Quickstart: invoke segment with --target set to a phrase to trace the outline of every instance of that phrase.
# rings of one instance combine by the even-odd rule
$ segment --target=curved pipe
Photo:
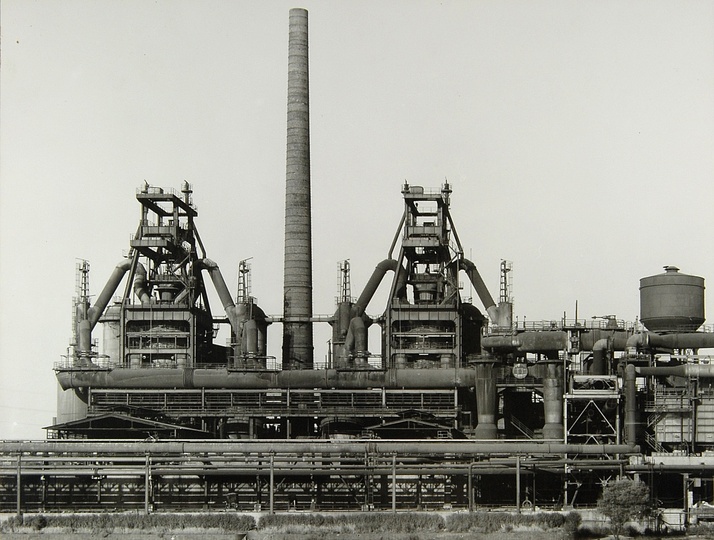
[[[117,264],[106,284],[93,306],[87,311],[87,319],[90,324],[90,329],[93,329],[96,325],[126,272],[131,268],[132,262],[130,259],[126,259]]]
[[[134,280],[134,292],[135,294],[142,304],[150,304],[151,298],[147,290],[147,275],[145,267],[141,263],[137,263]]]
[[[606,337],[599,340],[594,344],[592,349],[593,355],[593,362],[590,369],[590,373],[594,375],[607,375],[606,355],[609,347],[609,341]]]
[[[345,350],[349,353],[354,355],[355,354],[366,353],[368,349],[368,341],[367,328],[362,317],[353,317],[350,323],[345,341]]]
[[[492,307],[495,307],[495,302],[487,288],[474,263],[467,259],[462,259],[462,265],[484,306],[487,310]]]
[[[494,324],[499,324],[500,314],[493,298],[487,288],[474,263],[467,259],[462,259],[462,265],[474,288],[489,316]]]
[[[398,267],[398,262],[393,259],[389,258],[380,262],[375,268],[363,291],[355,304],[355,308],[357,308],[357,315],[361,315],[366,309],[369,303],[380,284],[386,273],[389,270],[396,272]]]
[[[610,350],[617,351],[625,351],[627,340],[632,334],[624,330],[608,330],[595,328],[580,334],[580,349],[584,351],[593,351],[596,343],[603,339],[607,339]]]
[[[242,310],[238,309],[233,301],[227,286],[218,266],[213,260],[206,258],[199,261],[199,267],[207,270],[224,309],[227,317],[235,335],[242,336],[242,330],[241,326],[244,321],[245,309]]]
[[[224,309],[228,309],[230,307],[235,307],[235,303],[233,301],[224,279],[217,264],[212,259],[205,258],[200,261],[200,266],[208,271],[215,289],[218,294]]]

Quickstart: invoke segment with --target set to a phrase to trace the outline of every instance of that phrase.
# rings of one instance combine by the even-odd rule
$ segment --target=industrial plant
[[[144,183],[135,193],[142,214],[128,246],[116,246],[118,263],[98,295],[90,291],[90,263],[79,261],[73,313],[65,321],[72,340],[68,352],[53,367],[60,387],[56,420],[47,429],[46,442],[0,441],[0,508],[1,512],[135,509],[146,512],[213,509],[241,511],[410,510],[472,510],[479,507],[560,509],[594,505],[606,484],[620,476],[638,477],[648,485],[654,502],[682,520],[707,519],[706,504],[714,500],[714,357],[699,352],[714,347],[714,333],[705,326],[704,279],[669,266],[640,280],[640,320],[626,323],[614,316],[534,321],[513,316],[510,261],[470,261],[457,233],[458,216],[451,213],[452,186],[447,182],[435,186],[401,185],[401,192],[380,194],[403,198],[403,212],[384,241],[387,254],[383,261],[360,261],[376,268],[365,284],[352,284],[349,260],[337,261],[339,290],[332,315],[313,314],[313,293],[330,296],[334,291],[313,288],[310,159],[307,11],[290,10],[289,36],[283,306],[259,306],[251,291],[251,266],[244,260],[236,270],[220,267],[221,256],[210,252],[211,239],[199,236],[195,197],[208,200],[213,196],[185,182],[176,189]],[[331,338],[326,362],[315,362],[313,325],[330,325]],[[489,287],[477,267],[500,264],[500,282]],[[281,357],[269,355],[268,338],[282,332]],[[389,288],[386,305],[376,305],[372,298],[382,283]],[[370,352],[369,327],[380,329],[380,348]],[[223,275],[238,272],[238,291],[230,291]],[[476,292],[477,302],[463,296],[464,281]]]

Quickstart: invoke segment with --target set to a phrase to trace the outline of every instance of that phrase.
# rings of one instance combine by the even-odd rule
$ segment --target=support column
[[[397,486],[396,463],[396,454],[393,454],[392,457],[392,512],[396,514],[396,495]]]
[[[520,515],[521,509],[521,480],[520,475],[521,477],[520,462],[520,456],[516,456],[516,510]]]
[[[495,376],[493,363],[480,363],[476,365],[476,374],[475,385],[477,408],[477,425],[473,436],[477,439],[494,439],[497,437],[496,416],[496,401],[497,397]]]
[[[560,361],[554,361],[546,365],[546,376],[543,380],[544,414],[545,418],[545,424],[543,428],[543,439],[557,439],[562,441],[564,437],[563,414],[563,367]]]
[[[625,397],[625,444],[631,445],[635,445],[637,440],[637,415],[636,392],[636,371],[634,365],[628,364],[625,368],[624,375]]]
[[[18,516],[22,515],[21,505],[22,497],[21,498],[22,490],[22,478],[21,480],[22,472],[22,454],[23,453],[19,452],[17,457],[16,478],[16,485],[17,489],[16,498],[16,513]]]
[[[271,515],[274,514],[274,456],[272,453],[270,456],[270,466],[269,489],[269,512]]]
[[[150,471],[150,455],[148,452],[145,456],[145,479],[144,508],[144,512],[147,516],[150,512],[150,480],[151,476]]]

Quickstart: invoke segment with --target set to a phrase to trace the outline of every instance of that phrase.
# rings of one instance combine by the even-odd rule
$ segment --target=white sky
[[[632,321],[639,315],[639,280],[672,263],[686,272],[714,280],[714,211],[714,1],[310,1],[301,4],[309,10],[315,314],[333,313],[338,260],[351,259],[353,295],[358,295],[376,264],[385,258],[402,212],[401,182],[437,188],[447,177],[454,187],[452,212],[462,244],[496,297],[500,259],[512,260],[516,315],[534,320],[572,317],[577,299],[580,317],[610,314]],[[144,182],[178,189],[184,179],[194,184],[199,230],[210,257],[218,262],[233,291],[239,259],[253,257],[252,291],[267,314],[278,314],[281,308],[285,162],[288,10],[300,4],[280,1],[120,0],[3,0],[0,114],[0,438],[42,438],[55,413],[56,384],[52,367],[69,344],[76,257],[91,261],[91,292],[96,295],[125,251],[140,214],[134,191]],[[324,358],[329,329],[317,327],[316,359]],[[281,328],[275,324],[269,335],[272,349],[280,348]],[[367,311],[376,315],[384,309],[383,289]],[[708,295],[707,312],[714,318],[714,296]]]

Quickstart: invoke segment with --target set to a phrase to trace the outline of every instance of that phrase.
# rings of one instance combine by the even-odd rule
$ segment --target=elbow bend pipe
[[[151,298],[147,290],[147,275],[145,267],[140,263],[138,263],[135,271],[134,286],[134,293],[143,305],[151,302]]]
[[[628,356],[635,356],[638,349],[649,346],[649,333],[637,333],[639,334],[634,334],[627,339],[625,346],[625,350]]]
[[[498,321],[498,311],[495,302],[478,271],[474,263],[467,259],[462,259],[462,264],[466,273],[474,287],[476,292],[493,322]]]
[[[345,349],[348,354],[353,355],[367,352],[367,329],[364,321],[360,315],[351,319],[347,334],[345,340]]]
[[[125,259],[117,264],[106,284],[93,306],[88,309],[87,318],[90,324],[90,330],[94,328],[100,318],[126,272],[131,268],[132,262],[130,259]]]
[[[377,265],[355,305],[358,311],[358,315],[361,315],[366,309],[369,303],[380,284],[386,273],[389,270],[396,272],[399,263],[394,259],[389,258],[382,261]]]
[[[218,265],[212,259],[205,258],[200,261],[200,266],[208,271],[210,277],[218,294],[224,309],[228,309],[230,307],[235,307],[235,303],[234,303]]]
[[[607,338],[603,338],[594,343],[592,350],[593,354],[593,362],[590,369],[590,373],[594,375],[606,375],[607,370],[606,359],[606,354],[609,348],[609,341]]]

